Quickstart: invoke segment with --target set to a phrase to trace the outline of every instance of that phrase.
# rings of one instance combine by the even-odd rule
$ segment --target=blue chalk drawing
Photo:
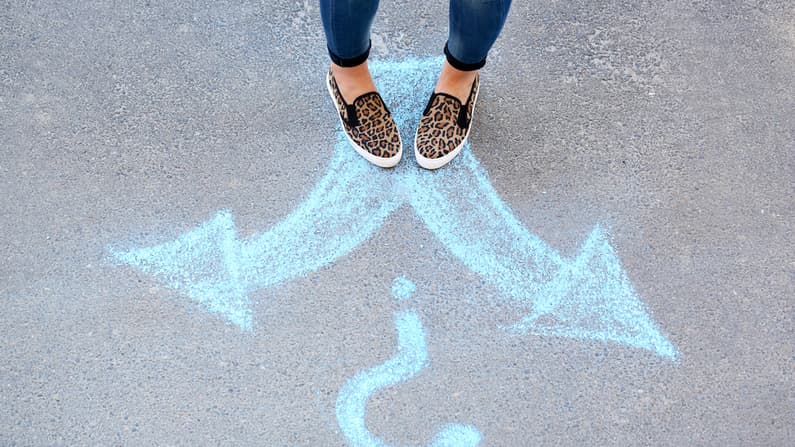
[[[392,292],[394,298],[401,301],[406,300],[412,296],[416,289],[416,286],[414,282],[402,276],[399,276],[393,281]]]
[[[231,212],[222,210],[210,220],[173,241],[149,247],[126,249],[114,247],[109,251],[116,260],[142,270],[247,331],[253,328],[253,320],[248,294],[312,272],[351,252],[381,227],[387,217],[400,206],[409,205],[440,242],[467,267],[481,276],[526,316],[507,329],[514,334],[530,333],[618,343],[648,350],[675,361],[679,353],[655,325],[632,286],[604,230],[596,225],[574,258],[565,258],[526,228],[499,197],[470,149],[466,149],[450,164],[438,171],[425,171],[406,159],[391,171],[372,166],[352,151],[340,129],[328,170],[305,199],[287,217],[263,233],[239,240]],[[399,61],[372,61],[371,70],[406,140],[410,141],[426,99],[432,89],[442,58],[420,59],[410,58]]]
[[[395,356],[383,363],[359,374],[348,380],[339,393],[336,404],[336,413],[339,425],[349,444],[356,447],[386,447],[385,442],[368,431],[365,421],[366,405],[370,397],[379,390],[411,379],[429,365],[423,327],[420,318],[413,309],[395,313],[395,323],[398,341],[398,352]],[[457,424],[447,424],[441,428],[430,444],[433,447],[460,447],[477,446],[483,437],[474,426]],[[403,301],[409,298],[415,289],[414,283],[404,277],[396,278],[392,293],[396,300]]]

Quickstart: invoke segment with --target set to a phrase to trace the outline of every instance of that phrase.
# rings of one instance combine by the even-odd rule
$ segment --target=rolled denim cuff
[[[473,71],[478,70],[484,66],[486,62],[486,58],[484,58],[480,61],[473,63],[469,63],[463,62],[453,56],[450,52],[446,42],[444,49],[444,53],[449,64],[455,68],[462,71]]]
[[[347,58],[343,58],[339,56],[334,53],[329,48],[328,51],[329,55],[333,63],[339,66],[344,67],[353,67],[361,64],[365,62],[369,55],[372,44],[370,40],[367,49],[361,54],[353,57]]]

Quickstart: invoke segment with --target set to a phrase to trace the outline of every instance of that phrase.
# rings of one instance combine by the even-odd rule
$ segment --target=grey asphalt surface
[[[264,230],[291,211],[325,172],[338,122],[322,81],[328,61],[316,2],[180,1],[165,2],[0,1],[0,419],[0,445],[191,445],[346,446],[333,411],[338,391],[350,376],[392,357],[396,344],[390,288],[394,276],[405,275],[417,283],[415,305],[425,324],[431,366],[417,378],[374,395],[367,408],[367,428],[392,444],[425,445],[441,423],[458,422],[476,425],[486,446],[668,445],[779,446],[795,444],[795,336],[795,6],[789,0],[517,1],[485,68],[471,147],[499,193],[526,226],[566,256],[573,254],[596,223],[609,227],[618,256],[651,315],[682,355],[678,364],[623,345],[529,335],[509,337],[498,326],[517,317],[498,305],[471,307],[465,302],[495,302],[494,296],[427,231],[408,207],[399,209],[373,237],[341,260],[301,278],[253,294],[256,330],[248,335],[137,270],[108,262],[106,246],[124,240],[166,241],[208,219],[219,209],[233,210],[242,237]],[[446,2],[382,2],[373,31],[373,58],[439,55],[446,37]]]

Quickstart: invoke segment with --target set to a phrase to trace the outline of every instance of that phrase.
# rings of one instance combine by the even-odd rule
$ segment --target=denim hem
[[[334,53],[329,48],[328,51],[329,55],[333,63],[339,66],[344,67],[353,67],[359,65],[363,63],[368,59],[372,44],[370,41],[366,50],[362,54],[349,58],[343,58],[339,56]]]
[[[462,71],[473,71],[478,70],[483,67],[486,63],[486,59],[485,57],[480,61],[473,63],[469,63],[463,62],[453,56],[450,52],[446,42],[444,49],[444,53],[449,64],[455,68]]]

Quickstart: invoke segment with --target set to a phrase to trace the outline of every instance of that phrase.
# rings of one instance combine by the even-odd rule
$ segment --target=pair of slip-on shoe
[[[367,92],[355,98],[351,104],[346,103],[341,94],[331,71],[327,75],[327,87],[337,109],[346,135],[353,148],[370,163],[386,168],[395,166],[402,158],[402,143],[397,126],[382,98],[378,92]],[[462,104],[454,95],[433,92],[424,110],[415,135],[414,148],[416,160],[421,167],[428,169],[437,169],[450,162],[462,149],[471,129],[472,116],[477,98],[479,83],[479,74],[474,81],[466,103]]]

